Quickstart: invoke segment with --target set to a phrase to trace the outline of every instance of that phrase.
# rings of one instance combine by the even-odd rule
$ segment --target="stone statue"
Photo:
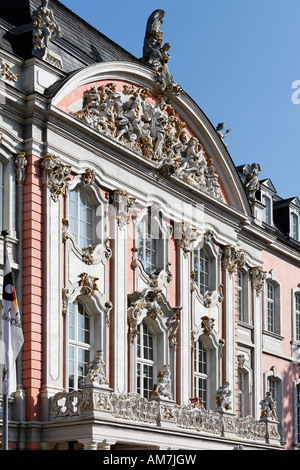
[[[217,407],[216,411],[222,413],[227,412],[225,411],[231,410],[231,404],[230,400],[231,392],[229,389],[229,383],[225,382],[224,386],[219,387],[217,391],[216,398],[216,403]]]
[[[161,397],[165,398],[172,399],[171,388],[171,377],[170,366],[165,365],[158,375],[158,384],[155,384],[153,388],[152,395],[154,397]]]
[[[87,364],[88,372],[85,379],[85,385],[92,385],[95,383],[99,385],[107,385],[108,381],[105,375],[105,363],[103,359],[103,351],[98,349],[96,358],[91,362]]]
[[[150,90],[130,85],[123,85],[123,91],[117,89],[116,83],[110,83],[99,87],[92,87],[84,93],[83,98],[82,109],[74,113],[76,117],[84,121],[95,129],[104,134],[115,139],[154,163],[157,169],[157,174],[162,178],[174,176],[188,183],[218,199],[223,200],[217,173],[211,158],[206,158],[203,147],[196,137],[189,137],[184,129],[186,125],[172,106],[166,102],[160,94],[154,105],[148,98],[151,94]]]
[[[33,49],[43,49],[48,47],[50,41],[53,41],[55,38],[60,37],[60,28],[54,18],[53,12],[48,6],[50,0],[42,0],[41,6],[33,13],[32,23],[33,25]]]
[[[181,93],[181,87],[175,84],[173,80],[173,76],[171,75],[167,64],[170,58],[170,54],[168,52],[171,46],[168,42],[163,45],[163,34],[161,30],[165,13],[163,10],[157,9],[150,16],[147,23],[143,49],[143,57],[141,58],[141,62],[151,67],[156,73],[156,78],[159,85],[160,93],[163,94],[168,90],[176,94]]]
[[[270,391],[266,393],[266,398],[260,402],[261,408],[261,419],[266,418],[270,418],[273,420],[277,421],[278,419],[276,413],[276,400],[272,397],[272,393]]]
[[[222,141],[224,142],[224,139],[228,134],[231,130],[232,129],[227,129],[224,134],[223,131],[224,127],[225,129],[225,123],[219,123],[217,127],[216,126],[216,130]],[[227,144],[224,143],[224,144],[227,149]]]
[[[250,167],[250,165],[246,165],[243,170],[243,173],[246,175],[245,188],[248,195],[249,199],[254,200],[256,199],[256,193],[259,189],[260,186],[258,178],[259,175],[262,170],[261,166],[257,163],[253,163]]]

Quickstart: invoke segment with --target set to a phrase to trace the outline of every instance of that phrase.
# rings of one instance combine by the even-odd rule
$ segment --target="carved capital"
[[[191,253],[193,248],[193,244],[196,240],[197,239],[196,234],[196,229],[191,227],[191,224],[189,223],[182,222],[181,227],[180,239],[180,243],[179,248],[182,248],[183,252],[185,258]]]
[[[47,155],[42,159],[41,164],[43,171],[43,186],[48,187],[50,190],[52,198],[55,202],[59,200],[60,195],[66,195],[67,190],[70,179],[71,170],[71,166],[63,164],[60,158],[55,156]]]
[[[129,194],[123,190],[117,189],[109,193],[109,200],[115,209],[116,213],[115,217],[116,217],[119,228],[122,229],[129,224],[131,217],[135,218],[136,216],[135,202],[135,198],[129,196]]]
[[[250,269],[251,280],[251,284],[253,289],[257,291],[257,293],[261,293],[263,289],[263,283],[266,277],[266,274],[261,267],[254,267]]]
[[[229,245],[228,245],[224,247],[222,251],[222,255],[223,267],[228,270],[228,271],[231,276],[234,272],[236,266],[241,267],[245,266],[246,262],[246,258],[244,253],[240,250],[236,250],[233,246]]]

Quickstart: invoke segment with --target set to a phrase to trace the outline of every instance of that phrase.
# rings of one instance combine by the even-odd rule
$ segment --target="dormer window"
[[[263,195],[262,197],[262,201],[265,206],[265,208],[263,212],[263,221],[269,225],[273,224],[272,223],[272,203],[271,198],[266,195]]]
[[[290,237],[297,241],[299,241],[299,218],[297,214],[293,213],[291,215],[291,224]]]

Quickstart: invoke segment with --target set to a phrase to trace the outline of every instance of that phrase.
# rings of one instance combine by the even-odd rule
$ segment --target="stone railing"
[[[55,395],[51,400],[51,419],[56,420],[81,416],[84,418],[111,419],[112,424],[119,421],[140,423],[144,425],[171,429],[175,432],[185,429],[199,434],[236,439],[242,441],[255,442],[280,446],[280,436],[278,432],[278,421],[271,417],[262,416],[258,422],[251,416],[238,418],[230,412],[206,411],[203,406],[199,404],[179,405],[169,399],[157,398],[148,400],[135,393],[128,393],[118,394],[113,392],[106,386],[95,386],[86,386],[82,392],[62,392]]]

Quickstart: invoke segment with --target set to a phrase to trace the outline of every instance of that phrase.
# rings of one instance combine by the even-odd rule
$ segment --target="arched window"
[[[147,399],[151,398],[154,383],[153,381],[155,376],[156,370],[156,358],[155,354],[156,348],[156,337],[151,331],[148,325],[144,321],[138,325],[137,342],[137,392],[142,396]]]
[[[193,361],[194,367],[193,371],[194,381],[194,397],[200,398],[203,406],[207,409],[208,404],[209,390],[209,373],[210,375],[209,366],[210,360],[209,356],[210,352],[205,347],[200,338],[198,341],[194,343]]]
[[[68,376],[68,385],[69,391],[76,390],[80,390],[84,384],[84,380],[87,374],[87,363],[91,361],[92,341],[92,319],[88,314],[84,306],[81,302],[77,301],[69,305],[69,322],[68,326],[69,336],[69,353]]]
[[[83,248],[94,243],[94,239],[95,213],[94,207],[91,202],[87,193],[82,188],[78,187],[70,192],[69,213],[70,231],[80,248]]]

